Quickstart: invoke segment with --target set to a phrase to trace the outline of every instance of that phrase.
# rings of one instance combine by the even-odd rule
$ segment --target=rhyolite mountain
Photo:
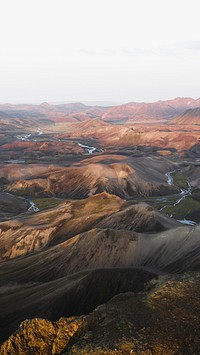
[[[140,102],[142,103],[132,102],[125,104],[111,107],[93,106],[88,106],[81,103],[59,104],[55,104],[43,103],[39,105],[27,104],[13,105],[15,104],[1,104],[0,109],[1,113],[13,118],[23,119],[27,118],[32,119],[40,119],[44,121],[47,119],[56,122],[64,122],[65,120],[69,122],[76,122],[84,120],[88,118],[101,118],[106,121],[116,122],[120,121],[124,122],[129,121],[139,121],[145,120],[150,121],[171,119],[189,108],[200,107],[200,99],[184,98],[179,97],[171,100],[161,101],[158,101],[150,103]]]
[[[69,200],[60,204],[56,207],[42,211],[36,214],[24,215],[15,219],[4,221],[0,223],[0,260],[3,261],[26,255],[70,239],[70,245],[72,245],[72,237],[96,227],[117,229],[132,230],[138,232],[157,232],[165,230],[181,225],[180,223],[173,219],[168,217],[144,203],[129,203],[113,195],[104,192],[90,197],[85,200],[76,200],[78,201]]]
[[[0,310],[0,339],[2,343],[0,354],[37,354],[46,355],[70,354],[129,355],[198,354],[200,346],[199,340],[200,304],[199,300],[200,286],[200,208],[199,115],[200,99],[176,98],[177,99],[150,103],[131,103],[110,107],[90,106],[79,103],[66,104],[14,105],[0,105]]]
[[[151,120],[153,121],[160,120],[165,120],[170,119],[183,112],[189,108],[200,107],[200,99],[195,100],[191,98],[177,98],[171,100],[163,101],[159,101],[151,103],[144,103],[132,102],[122,105],[116,106],[107,110],[108,111],[103,114],[102,118],[107,121],[113,122],[116,120],[127,122],[126,121],[141,121],[147,122]]]
[[[172,123],[176,124],[187,125],[200,125],[200,104],[199,102],[199,107],[193,108],[191,108],[187,110],[173,119],[172,122]]]

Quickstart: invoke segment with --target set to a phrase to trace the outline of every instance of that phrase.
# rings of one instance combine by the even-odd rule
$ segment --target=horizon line
[[[120,101],[104,100],[75,100],[47,101],[38,101],[28,102],[30,101],[24,102],[0,102],[0,105],[34,105],[38,106],[46,104],[47,105],[59,105],[78,104],[82,104],[88,106],[103,106],[107,104],[109,106],[114,106],[128,104],[132,103],[145,104],[152,104],[158,102],[174,101],[180,99],[189,99],[196,101],[200,99],[200,97],[194,98],[190,96],[179,96],[169,99],[160,99],[153,101],[123,101],[125,100],[118,102]]]

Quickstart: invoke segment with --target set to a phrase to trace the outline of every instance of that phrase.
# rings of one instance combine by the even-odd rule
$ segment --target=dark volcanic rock
[[[8,193],[0,193],[0,220],[5,220],[9,218],[20,214],[27,211],[29,206],[28,202],[23,198],[18,197],[10,194]]]
[[[99,305],[106,302],[116,294],[129,291],[138,292],[142,291],[147,283],[153,278],[158,276],[154,273],[130,268],[128,269],[101,269],[85,271],[67,276],[54,281],[34,284],[29,283],[24,285],[16,284],[5,285],[0,288],[1,294],[0,306],[1,310],[0,316],[1,332],[1,340],[6,339],[19,325],[24,319],[29,318],[38,317],[47,318],[55,321],[62,316],[67,316],[85,314],[90,312]]]
[[[169,280],[162,279],[158,282],[154,291],[149,294],[145,293],[138,295],[129,292],[122,294],[116,296],[106,304],[102,305],[86,316],[81,317],[63,318],[56,322],[51,322],[39,319],[28,320],[22,323],[19,329],[2,345],[1,352],[2,355],[10,354],[14,355],[23,354],[36,354],[40,355],[47,354],[53,354],[88,355],[93,354],[97,355],[146,354],[156,354],[160,355],[165,354],[198,354],[200,346],[200,330],[199,325],[200,303],[200,279],[198,274],[196,275],[185,275],[174,280]]]

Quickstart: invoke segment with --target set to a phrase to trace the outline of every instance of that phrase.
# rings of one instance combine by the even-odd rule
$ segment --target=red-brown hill
[[[175,118],[173,119],[171,123],[185,125],[200,125],[200,107],[196,107],[198,108],[189,109],[187,110],[183,113],[179,115]]]
[[[164,101],[159,101],[151,103],[143,103],[131,102],[126,104],[113,107],[109,109],[102,115],[102,119],[110,122],[121,121],[130,121],[145,122],[163,120],[167,120],[174,117],[179,114],[185,111],[186,109],[200,106],[200,99],[195,100],[191,98],[176,98],[176,99]]]

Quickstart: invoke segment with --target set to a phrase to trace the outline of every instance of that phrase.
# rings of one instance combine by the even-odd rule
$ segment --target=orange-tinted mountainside
[[[173,168],[174,164],[164,157],[156,156],[158,157],[130,157],[119,155],[98,154],[97,156],[81,160],[70,166],[65,166],[41,164],[28,164],[28,168],[25,164],[5,164],[1,170],[1,177],[5,179],[4,191],[23,196],[42,197],[76,198],[84,198],[105,191],[128,199],[143,196],[170,194],[174,192],[174,187],[168,185],[164,174],[169,169]],[[46,157],[45,150],[39,151]],[[58,147],[55,145],[55,153]]]
[[[12,144],[17,140],[19,140],[20,134],[27,133],[32,135],[32,142],[44,140],[49,143],[49,140],[57,140],[57,144],[59,157],[53,158],[54,160],[59,161],[60,155],[60,151],[65,149],[59,140],[64,140],[66,145],[66,139],[80,141],[80,139],[85,143],[92,145],[95,143],[97,148],[103,148],[107,146],[121,147],[136,146],[145,146],[161,148],[166,150],[175,149],[182,154],[186,150],[198,144],[200,137],[198,127],[194,127],[199,123],[199,115],[200,99],[195,100],[191,98],[176,98],[176,99],[165,101],[159,101],[152,103],[130,103],[122,105],[110,107],[88,106],[80,103],[56,105],[45,103],[38,105],[0,105],[0,122],[1,132],[5,134],[2,137],[2,143],[10,142],[10,136],[13,135]],[[34,157],[41,158],[40,150],[41,146],[32,144],[31,147]],[[12,151],[11,156],[15,159],[16,152]],[[52,149],[46,149],[52,156]],[[23,141],[27,141],[26,137]]]
[[[85,200],[68,200],[59,204],[58,206],[29,216],[25,215],[11,220],[0,222],[0,243],[1,261],[19,257],[62,242],[70,239],[70,246],[72,242],[72,237],[96,227],[128,230],[132,230],[138,232],[154,232],[166,230],[172,227],[180,226],[181,224],[175,220],[170,218],[155,210],[150,206],[144,203],[136,203],[127,202],[115,196],[104,193],[89,197]]]
[[[157,124],[138,124],[133,124],[119,125],[113,124],[109,126],[104,126],[94,127],[94,123],[86,130],[82,129],[82,123],[77,123],[76,128],[73,126],[68,126],[64,134],[65,126],[57,127],[57,133],[60,132],[57,136],[59,138],[64,138],[88,140],[92,138],[99,145],[102,147],[114,147],[114,149],[122,147],[134,147],[137,149],[142,146],[155,147],[163,149],[174,149],[181,153],[185,150],[190,148],[199,142],[200,138],[200,131],[199,127],[191,124],[186,125],[176,124],[178,125],[168,124],[163,125]]]
[[[126,121],[147,121],[151,120],[155,122],[159,120],[164,120],[169,119],[183,112],[189,108],[198,107],[200,106],[200,99],[195,100],[191,98],[176,98],[176,99],[165,101],[159,101],[151,103],[137,103],[133,102],[108,109],[106,113],[103,114],[102,118],[107,121],[113,121],[117,120]]]

